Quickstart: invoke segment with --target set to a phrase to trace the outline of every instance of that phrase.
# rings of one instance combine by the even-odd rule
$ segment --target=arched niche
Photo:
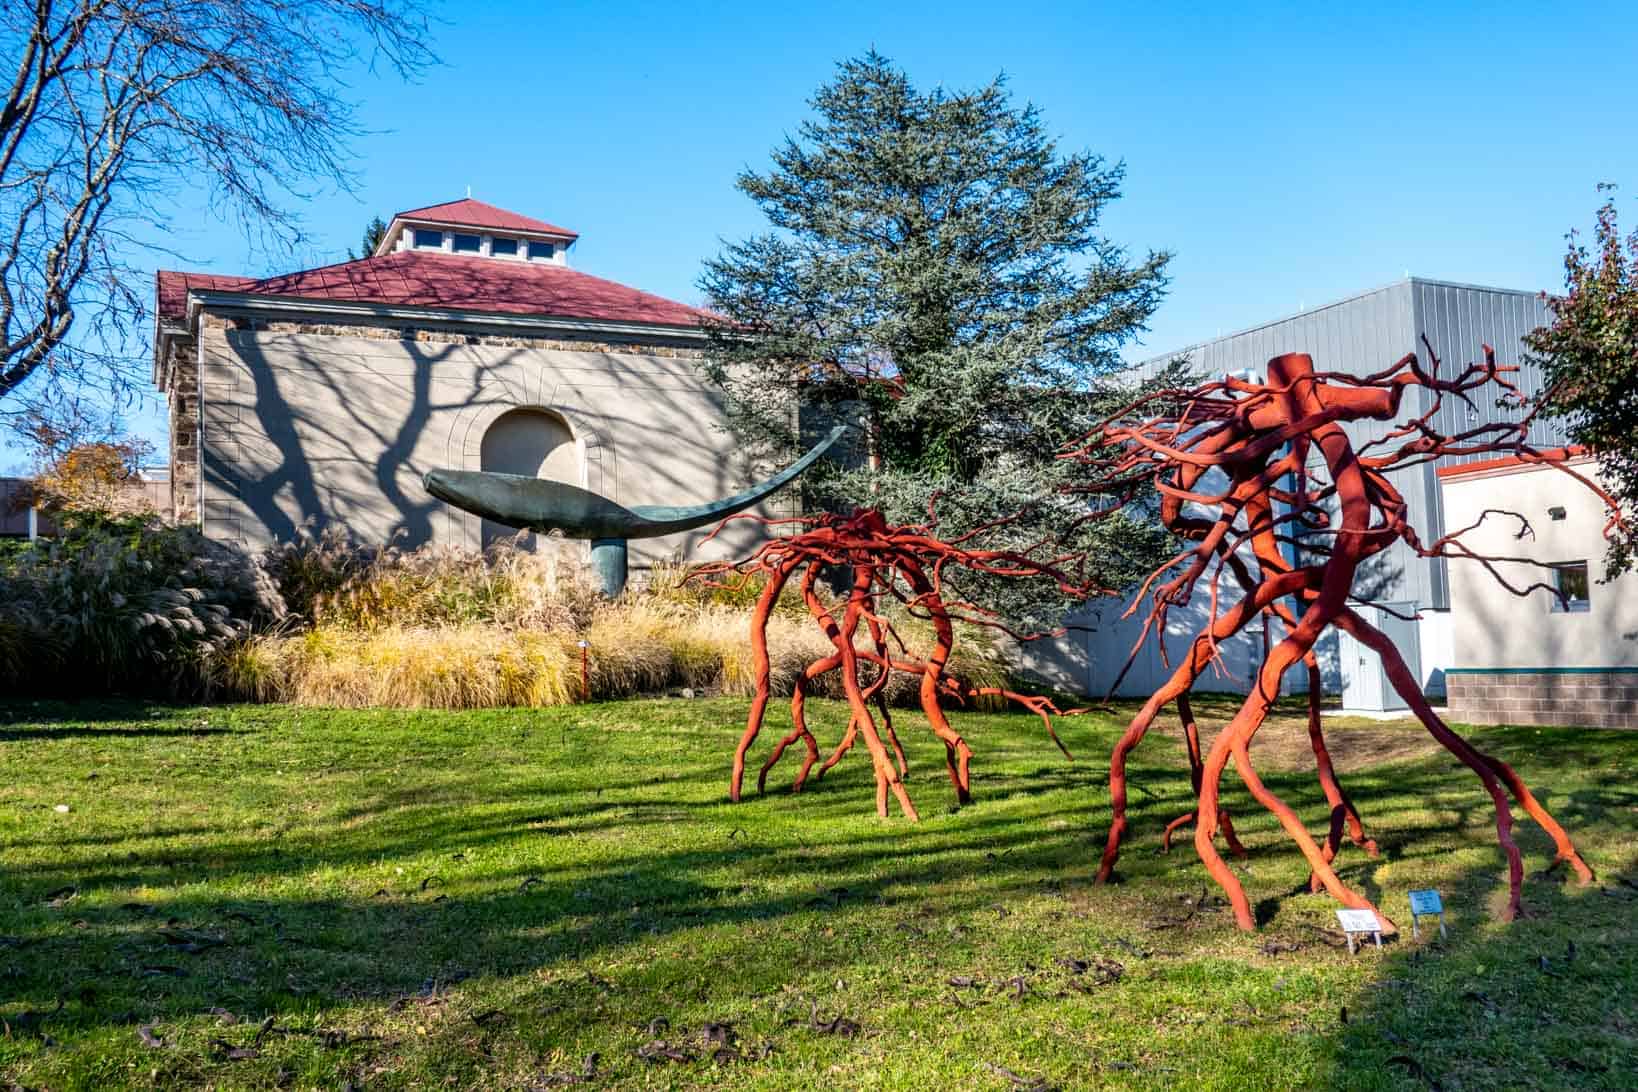
[[[480,470],[550,479],[577,485],[582,483],[581,455],[574,434],[567,422],[559,415],[537,408],[518,408],[503,413],[490,422],[482,435],[479,454]],[[487,521],[482,522],[481,541],[485,548],[496,540],[510,538],[517,530]],[[537,536],[531,533],[519,540],[522,548],[535,549]]]

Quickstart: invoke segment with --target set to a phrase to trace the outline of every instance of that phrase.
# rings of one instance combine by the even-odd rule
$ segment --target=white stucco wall
[[[440,542],[477,548],[481,543],[480,520],[426,495],[421,475],[433,468],[480,469],[486,430],[510,411],[524,407],[550,411],[569,426],[574,439],[572,468],[554,451],[553,473],[626,505],[700,503],[733,493],[755,479],[753,471],[722,427],[721,407],[690,358],[639,347],[548,348],[565,343],[514,338],[507,345],[353,335],[344,327],[235,329],[207,315],[198,334],[202,422],[201,519],[207,535],[254,545],[290,537],[302,524],[340,522],[363,541]],[[693,548],[711,529],[631,543],[634,566],[683,554],[692,558],[741,553],[757,533],[743,525],[698,555]]]
[[[1451,560],[1449,567],[1452,606],[1451,617],[1453,666],[1474,668],[1614,667],[1638,666],[1638,576],[1630,573],[1605,584],[1603,529],[1608,515],[1597,495],[1558,470],[1546,467],[1511,467],[1442,478],[1445,526],[1452,530],[1477,522],[1486,508],[1517,512],[1528,520],[1534,534],[1519,538],[1519,521],[1494,513],[1461,539],[1475,553],[1523,558],[1545,563],[1586,560],[1591,581],[1589,611],[1582,613],[1553,611],[1553,596],[1539,590],[1522,599],[1506,590],[1478,562]],[[1516,586],[1553,581],[1551,572],[1529,563],[1498,563],[1497,570]],[[1586,458],[1570,464],[1586,475],[1596,474],[1596,464]],[[1548,509],[1562,506],[1566,518],[1553,520]]]

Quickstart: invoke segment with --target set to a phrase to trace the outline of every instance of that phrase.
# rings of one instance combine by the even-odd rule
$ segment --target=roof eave
[[[188,292],[187,325],[191,327],[201,311],[220,308],[249,313],[294,313],[421,322],[478,323],[505,328],[582,333],[618,334],[704,341],[709,337],[703,324],[677,324],[526,314],[458,308],[448,308],[338,300],[282,295],[278,296],[222,290],[196,289]]]
[[[154,355],[151,370],[151,378],[156,388],[163,394],[167,389],[169,380],[168,353],[171,341],[178,336],[185,336],[191,332],[191,321],[161,314],[156,309],[153,341]]]

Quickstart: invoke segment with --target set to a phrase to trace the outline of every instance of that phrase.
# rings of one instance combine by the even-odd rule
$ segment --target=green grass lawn
[[[1171,722],[1137,753],[1132,836],[1116,886],[1090,885],[1107,820],[1106,761],[1117,717],[1070,718],[1060,730],[1080,761],[1066,765],[1030,716],[959,714],[955,724],[975,746],[974,805],[956,811],[937,744],[908,712],[901,717],[922,824],[877,819],[864,748],[805,792],[726,802],[727,767],[745,703],[713,698],[462,714],[43,704],[0,707],[0,1078],[28,1088],[1015,1088],[1631,1088],[1638,1085],[1638,735],[1578,730],[1477,730],[1481,745],[1514,763],[1578,841],[1601,881],[1584,889],[1545,869],[1549,842],[1525,821],[1528,918],[1508,926],[1490,919],[1504,884],[1488,798],[1471,775],[1406,725],[1375,725],[1339,734],[1339,766],[1384,854],[1378,861],[1345,849],[1341,874],[1404,923],[1406,935],[1350,957],[1325,898],[1307,894],[1301,855],[1234,782],[1227,802],[1253,855],[1243,879],[1265,925],[1257,935],[1238,933],[1186,838],[1170,856],[1157,853],[1159,829],[1189,805],[1187,774]],[[1324,803],[1285,722],[1258,743],[1269,785],[1322,829]],[[1406,890],[1430,884],[1445,892],[1451,937],[1410,940]],[[821,702],[815,716],[834,741],[846,714]]]

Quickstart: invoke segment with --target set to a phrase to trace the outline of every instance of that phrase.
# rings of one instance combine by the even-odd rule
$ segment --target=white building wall
[[[1521,538],[1519,519],[1492,512],[1460,540],[1476,553],[1524,559],[1495,564],[1498,572],[1517,587],[1551,580],[1551,573],[1536,563],[1587,561],[1591,580],[1590,609],[1584,613],[1555,611],[1553,597],[1540,589],[1523,598],[1513,595],[1476,561],[1450,561],[1453,661],[1456,668],[1495,668],[1638,667],[1638,574],[1629,573],[1607,582],[1603,528],[1608,517],[1605,506],[1593,492],[1552,467],[1511,467],[1442,478],[1447,527],[1458,528],[1478,522],[1486,509],[1512,511],[1528,520],[1530,533]],[[1596,474],[1596,463],[1583,458],[1570,464],[1583,474]],[[1554,507],[1563,509],[1564,519],[1551,518]]]

